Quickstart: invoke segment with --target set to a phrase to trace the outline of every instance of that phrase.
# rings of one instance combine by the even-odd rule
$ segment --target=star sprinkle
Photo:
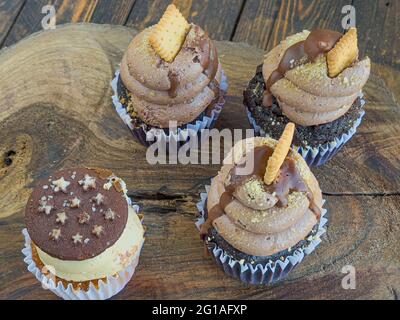
[[[63,226],[65,223],[65,222],[68,218],[65,212],[59,212],[61,213],[57,213],[56,223],[57,221],[57,223],[61,223]]]
[[[51,182],[54,187],[54,192],[59,192],[60,190],[65,193],[67,193],[67,188],[70,184],[70,182],[65,180],[64,177],[62,177],[59,179]]]
[[[49,234],[50,238],[55,241],[58,241],[61,235],[61,229],[53,229]]]
[[[105,196],[100,193],[99,192],[96,196],[91,199],[94,202],[99,206],[102,204],[104,204],[104,202]]]
[[[78,215],[78,220],[79,224],[84,224],[88,223],[90,219],[90,215],[86,212],[82,212],[82,213]]]
[[[72,237],[74,244],[81,243],[82,243],[83,236],[78,233],[72,236]]]
[[[47,204],[47,201],[43,200],[40,200],[39,205],[38,211],[42,213],[44,212],[47,216],[48,215],[52,212],[50,211],[53,210],[53,206]]]
[[[104,229],[103,226],[99,225],[95,225],[93,228],[92,233],[98,237],[101,237],[99,236],[103,233]]]
[[[70,207],[73,208],[79,208],[80,206],[80,204],[81,200],[79,198],[75,197],[74,199],[70,200]]]
[[[111,209],[109,208],[104,214],[106,220],[114,220],[116,216],[115,212]]]
[[[84,187],[82,188],[86,191],[88,191],[90,189],[95,189],[96,187],[96,179],[93,177],[92,177],[87,174],[85,174],[84,179],[83,179],[78,182],[79,184],[80,185]]]

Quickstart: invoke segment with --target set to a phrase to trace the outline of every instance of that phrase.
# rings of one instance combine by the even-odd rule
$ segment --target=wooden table
[[[145,160],[145,148],[133,142],[126,128],[112,109],[109,81],[135,31],[126,27],[87,25],[58,26],[57,30],[35,35],[0,53],[0,299],[53,299],[54,295],[43,289],[26,269],[21,252],[24,205],[36,181],[60,168],[76,165],[93,165],[111,168],[127,181],[131,196],[141,204],[148,229],[146,242],[135,277],[116,299],[212,299],[233,298],[256,299],[330,299],[377,298],[398,299],[400,292],[400,245],[398,241],[400,230],[400,108],[400,84],[399,24],[400,1],[351,0],[345,1],[311,1],[201,0],[195,1],[175,1],[189,19],[203,26],[215,40],[228,40],[217,42],[223,66],[230,79],[229,98],[218,124],[218,128],[249,128],[240,97],[257,64],[262,62],[263,50],[271,48],[287,35],[300,30],[321,27],[341,30],[341,6],[351,3],[356,7],[361,54],[370,56],[373,62],[372,75],[365,89],[368,101],[366,117],[356,136],[341,153],[325,166],[314,170],[324,192],[329,212],[329,229],[322,245],[293,272],[287,281],[270,287],[249,287],[224,275],[209,258],[203,257],[203,249],[194,225],[199,194],[219,169],[219,165],[151,166]],[[8,47],[41,28],[41,7],[50,2],[57,8],[57,24],[72,22],[90,22],[123,25],[141,29],[156,22],[170,1],[123,0],[119,1],[97,0],[52,1],[44,0],[1,0],[0,5],[0,47]],[[357,286],[355,290],[344,290],[341,285],[345,265],[355,266]]]

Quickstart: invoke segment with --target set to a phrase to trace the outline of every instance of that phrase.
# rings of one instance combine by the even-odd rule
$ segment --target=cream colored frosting
[[[132,41],[123,58],[121,65],[121,77],[122,81],[131,94],[132,103],[135,113],[147,124],[157,127],[164,128],[168,127],[170,121],[175,121],[180,125],[189,123],[198,117],[218,96],[219,92],[215,92],[214,88],[215,84],[219,86],[221,82],[222,74],[221,66],[218,61],[217,52],[213,43],[199,26],[192,25],[180,52],[172,63],[168,63],[162,60],[152,48],[149,42],[149,37],[153,27],[148,28],[139,33]],[[173,73],[178,81],[174,97],[169,92],[174,85],[169,77]],[[200,47],[200,43],[207,43],[204,53]],[[203,60],[212,60],[207,66],[201,64]],[[211,79],[210,73],[214,76]]]
[[[68,261],[55,258],[42,251],[36,246],[39,257],[43,264],[54,268],[57,277],[61,278],[68,281],[80,282],[104,278],[108,276],[112,276],[123,270],[130,265],[139,254],[144,240],[144,229],[136,213],[133,208],[129,207],[128,219],[124,230],[119,239],[113,245],[97,256],[92,258],[80,261]]]
[[[300,241],[305,239],[317,222],[317,216],[309,209],[310,203],[305,192],[290,192],[288,196],[288,205],[283,207],[278,206],[273,194],[258,190],[255,194],[260,194],[261,206],[257,207],[257,201],[249,204],[248,192],[234,193],[234,199],[225,208],[225,214],[213,221],[213,226],[224,239],[235,248],[249,255],[268,256],[296,245]],[[272,148],[276,146],[276,140],[258,137],[244,140],[236,144],[225,160],[223,166],[217,176],[213,179],[208,196],[207,207],[209,211],[220,203],[221,195],[226,191],[226,187],[229,183],[231,169],[235,166],[246,161],[248,152],[257,147],[266,145]],[[288,157],[295,160],[296,167],[313,196],[315,205],[322,210],[322,193],[315,177],[309,169],[303,158],[296,151],[290,151]],[[267,198],[268,206],[264,203]]]
[[[331,78],[328,76],[326,56],[321,56],[315,60],[317,61],[304,64],[296,67],[286,73],[283,78],[274,83],[270,89],[271,93],[276,97],[283,112],[291,121],[303,126],[307,126],[318,125],[334,121],[345,114],[349,109],[358,96],[369,77],[370,73],[370,59],[366,58],[360,61],[356,61],[353,65],[347,68],[335,78]],[[273,71],[276,70],[285,52],[291,45],[304,40],[308,37],[310,31],[304,31],[287,38],[268,53],[266,54],[263,66],[263,76],[266,82]]]

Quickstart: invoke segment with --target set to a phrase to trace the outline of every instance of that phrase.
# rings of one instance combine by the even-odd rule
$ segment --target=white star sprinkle
[[[104,229],[103,226],[99,225],[95,225],[93,228],[92,233],[98,237],[100,237],[101,233],[103,233]]]
[[[73,208],[79,208],[80,206],[80,204],[81,200],[79,198],[75,197],[74,199],[70,200],[70,207]]]
[[[96,180],[95,178],[90,176],[87,174],[85,174],[84,179],[79,181],[78,183],[82,186],[84,187],[82,188],[86,191],[90,189],[95,189],[96,187],[96,183],[95,185]]]
[[[115,212],[113,211],[109,208],[104,214],[106,220],[114,220],[116,216]]]
[[[74,244],[81,243],[82,243],[83,236],[78,233],[77,234],[72,236],[72,237]]]
[[[62,177],[59,179],[51,182],[54,187],[54,192],[59,192],[60,190],[65,193],[67,193],[67,188],[70,184],[70,182],[65,180],[64,177]]]
[[[94,202],[99,206],[104,203],[105,196],[100,193],[99,192],[96,196],[91,199]]]
[[[42,199],[41,201],[40,199],[39,205],[40,203],[38,210],[39,212],[43,212],[47,215],[49,215],[50,214],[52,209],[53,209],[53,206],[47,204],[47,201],[46,201]]]
[[[61,233],[61,229],[53,229],[49,234],[50,238],[55,241],[58,241],[59,237],[60,239]]]
[[[68,218],[65,212],[59,212],[61,213],[57,213],[56,223],[57,221],[57,223],[61,223],[63,226],[65,223],[65,222]]]

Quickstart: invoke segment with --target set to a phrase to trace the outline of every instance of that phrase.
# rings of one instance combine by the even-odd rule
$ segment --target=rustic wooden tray
[[[383,72],[378,64],[373,65],[371,78],[366,87],[367,113],[357,134],[341,153],[325,166],[314,170],[324,192],[329,212],[329,226],[327,235],[320,247],[295,270],[285,282],[269,287],[247,286],[224,275],[210,259],[204,256],[203,247],[194,224],[197,212],[195,206],[204,187],[220,168],[216,165],[152,166],[146,162],[145,148],[134,142],[129,132],[112,107],[110,82],[125,50],[136,31],[124,27],[86,24],[60,26],[56,30],[36,34],[0,52],[0,299],[48,299],[57,298],[50,292],[42,289],[40,285],[26,269],[21,252],[23,246],[24,208],[32,188],[37,180],[60,168],[83,165],[111,168],[126,181],[131,195],[142,206],[148,231],[139,266],[133,279],[116,299],[207,299],[240,298],[264,299],[275,298],[340,298],[398,298],[400,287],[400,245],[398,239],[400,228],[400,145],[400,108],[386,83],[377,75]],[[249,128],[242,101],[242,91],[263,59],[263,51],[240,43],[216,42],[224,69],[229,78],[230,88],[226,105],[218,124],[219,128]],[[356,290],[344,290],[341,285],[343,276],[342,268],[349,264],[356,268]],[[399,71],[390,70],[395,78],[399,79]]]

